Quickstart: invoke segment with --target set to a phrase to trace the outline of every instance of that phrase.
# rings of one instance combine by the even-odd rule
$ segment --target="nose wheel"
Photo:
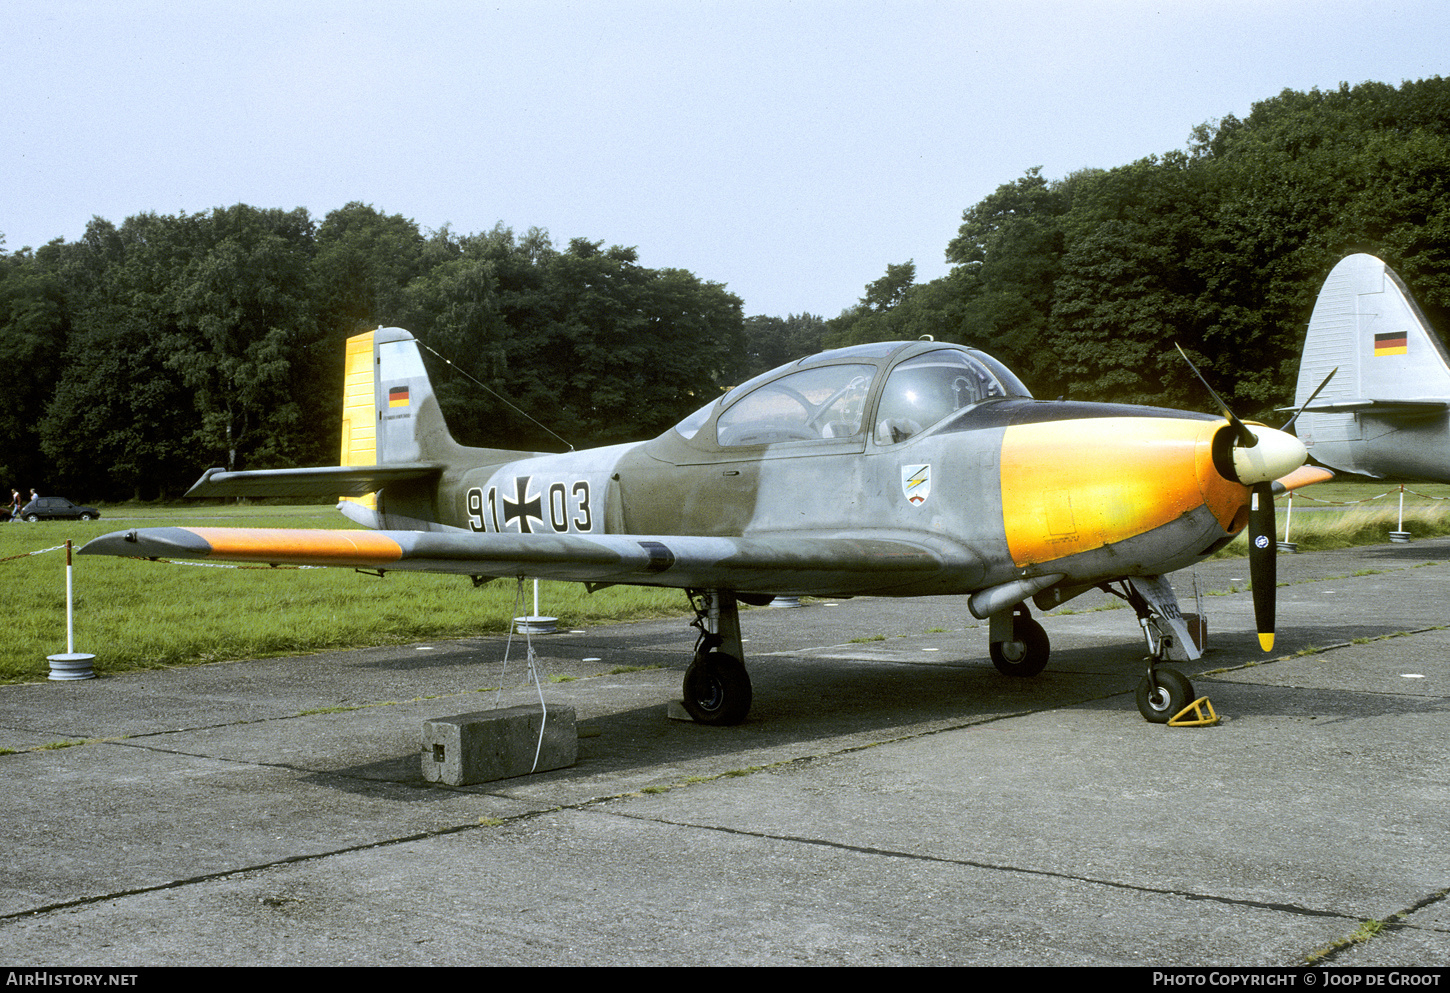
[[[1149,722],[1165,724],[1186,707],[1195,699],[1193,687],[1189,679],[1177,670],[1167,667],[1160,668],[1150,665],[1149,673],[1142,678],[1137,688],[1136,701],[1141,715]]]
[[[1158,611],[1131,582],[1126,582],[1121,593],[1105,584],[1101,587],[1104,591],[1127,601],[1134,610],[1145,637],[1149,652],[1147,674],[1142,677],[1136,691],[1136,703],[1143,718],[1151,723],[1166,724],[1195,700],[1193,687],[1189,679],[1178,670],[1161,665],[1173,644],[1173,636]]]

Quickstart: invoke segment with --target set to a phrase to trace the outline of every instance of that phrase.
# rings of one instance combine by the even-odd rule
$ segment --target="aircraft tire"
[[[1009,642],[994,642],[989,645],[989,653],[994,665],[1001,674],[1016,677],[1031,677],[1040,674],[1046,667],[1050,653],[1050,644],[1048,636],[1042,626],[1029,617],[1015,617],[1013,630],[1016,640]]]
[[[752,700],[752,687],[747,670],[741,661],[726,653],[712,652],[702,656],[696,656],[686,671],[683,683],[683,702],[686,710],[695,722],[715,726],[728,726],[742,723],[748,714]]]
[[[1154,723],[1165,724],[1195,699],[1191,681],[1177,670],[1170,668],[1158,668],[1155,673],[1158,685],[1156,693],[1147,675],[1140,680],[1136,696],[1137,706],[1145,720]]]

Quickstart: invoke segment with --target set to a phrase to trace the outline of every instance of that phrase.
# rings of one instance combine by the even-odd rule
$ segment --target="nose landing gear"
[[[1136,693],[1136,703],[1143,718],[1151,723],[1166,724],[1196,700],[1191,681],[1179,671],[1161,664],[1172,648],[1174,635],[1168,632],[1172,629],[1132,582],[1123,583],[1124,594],[1104,585],[1105,590],[1126,600],[1135,612],[1149,649],[1148,670],[1139,683]]]

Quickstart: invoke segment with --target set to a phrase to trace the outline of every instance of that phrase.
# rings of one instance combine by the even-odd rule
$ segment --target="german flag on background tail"
[[[390,408],[395,407],[404,407],[409,406],[409,388],[406,386],[397,386],[389,388],[388,404]]]
[[[1403,331],[1391,331],[1393,332],[1376,333],[1374,337],[1374,357],[1407,354],[1407,334]]]

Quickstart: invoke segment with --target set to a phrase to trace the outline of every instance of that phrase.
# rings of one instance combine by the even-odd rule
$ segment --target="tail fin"
[[[342,414],[340,466],[368,466],[377,464],[377,426],[379,419],[375,416],[374,359],[373,330],[347,339],[345,346],[344,384]],[[376,510],[376,495],[371,492],[359,497],[343,496],[339,500],[372,510]]]
[[[468,458],[466,453],[495,451],[466,449],[455,442],[446,425],[413,334],[401,328],[382,327],[348,339],[343,406],[343,465],[432,462],[449,463]]]
[[[375,466],[373,472],[388,475],[386,489],[357,498],[343,496],[338,508],[349,518],[370,527],[424,529],[436,527],[440,519],[439,482],[445,473],[459,474],[474,468],[502,464],[538,453],[462,446],[454,440],[447,426],[414,336],[403,328],[381,327],[348,339],[343,403],[342,464],[355,467]]]
[[[1348,403],[1363,404],[1370,401],[1441,400],[1450,395],[1450,355],[1397,274],[1376,257],[1365,254],[1348,255],[1330,272],[1316,301],[1305,342],[1296,391],[1296,404],[1301,404],[1334,366],[1340,370],[1309,411],[1321,411]]]
[[[1450,355],[1397,274],[1377,257],[1357,253],[1340,261],[1327,277],[1316,302],[1307,333],[1296,388],[1296,406],[1303,403],[1332,368],[1339,371],[1298,421],[1297,431],[1315,459],[1337,468],[1376,476],[1398,474],[1400,470],[1377,464],[1391,446],[1383,439],[1408,422],[1443,413],[1450,404]]]
[[[188,497],[311,497],[342,494],[337,509],[364,526],[428,530],[439,522],[438,487],[443,475],[504,463],[537,453],[459,446],[448,430],[413,335],[402,328],[379,328],[347,339],[345,357],[340,466],[231,472],[210,468],[188,493]]]
[[[341,465],[353,467],[386,466],[429,466],[441,470],[444,466],[467,460],[466,450],[455,442],[447,428],[413,334],[399,327],[379,327],[346,340],[341,441]],[[345,502],[376,511],[376,492],[357,497],[343,496]]]

